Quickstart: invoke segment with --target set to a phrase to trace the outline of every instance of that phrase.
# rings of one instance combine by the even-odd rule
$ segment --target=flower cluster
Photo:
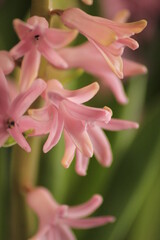
[[[142,20],[137,22],[129,23],[124,23],[125,15],[121,16],[121,20],[113,21],[94,16],[89,15],[77,8],[72,8],[64,10],[53,10],[50,14],[58,14],[61,21],[69,29],[50,28],[46,19],[42,17],[34,16],[28,19],[26,23],[18,19],[13,22],[14,28],[20,40],[9,52],[0,50],[0,146],[9,146],[16,143],[27,152],[32,151],[25,137],[49,135],[43,147],[45,153],[51,150],[59,141],[63,132],[65,141],[65,148],[62,160],[62,165],[67,169],[76,155],[76,161],[75,168],[77,173],[82,176],[86,175],[90,157],[94,155],[100,164],[106,167],[110,166],[112,161],[112,153],[110,144],[103,130],[112,131],[116,131],[133,128],[137,128],[138,124],[132,121],[122,120],[112,118],[112,111],[109,107],[105,106],[101,109],[87,106],[83,104],[92,99],[99,89],[99,84],[96,82],[82,88],[74,90],[65,89],[61,82],[54,78],[49,80],[44,76],[40,76],[41,55],[47,63],[59,69],[81,68],[104,82],[107,88],[111,90],[119,103],[123,104],[127,103],[127,97],[124,91],[121,79],[126,76],[131,76],[146,72],[146,67],[140,64],[122,57],[125,47],[129,47],[133,50],[138,49],[138,42],[132,38],[133,35],[141,32],[146,26],[146,21]],[[79,228],[89,228],[115,221],[113,217],[105,217],[82,219],[94,211],[101,204],[102,199],[99,195],[95,195],[90,201],[82,205],[75,207],[69,207],[65,205],[59,205],[51,197],[48,191],[42,188],[38,188],[32,190],[27,193],[27,202],[39,217],[41,223],[37,235],[31,239],[76,239],[68,227]],[[21,65],[19,80],[19,84],[15,85],[4,76],[10,74],[14,69],[17,63]],[[65,47],[75,39],[79,32],[86,37],[88,41],[80,46],[70,47]],[[37,108],[31,106],[35,101],[42,104],[34,104]],[[84,0],[87,5],[93,2]]]

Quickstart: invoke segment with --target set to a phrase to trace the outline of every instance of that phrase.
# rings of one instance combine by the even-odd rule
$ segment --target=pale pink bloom
[[[101,54],[95,49],[93,45],[88,42],[76,47],[64,48],[59,51],[60,55],[65,59],[68,65],[68,68],[81,68],[85,70],[87,72],[97,77],[103,82],[103,84],[107,86],[112,92],[116,98],[119,103],[123,104],[127,103],[128,100],[123,87],[122,82],[113,72],[108,66],[105,61]],[[138,74],[142,74],[147,72],[147,70],[145,66],[126,59],[122,58],[123,62],[123,71],[124,77],[129,76],[133,76]]]
[[[146,34],[148,39],[152,37],[155,30],[158,25],[158,21],[160,17],[160,4],[159,0],[133,0],[117,0],[115,5],[112,0],[101,0],[100,2],[100,6],[102,10],[103,15],[107,16],[105,17],[113,18],[116,13],[117,15],[117,12],[122,10],[124,9],[128,9],[131,13],[131,18],[132,20],[144,18],[148,21],[148,25],[142,37],[145,37],[145,41],[146,39]]]
[[[54,28],[49,28],[47,20],[42,17],[34,16],[29,18],[26,23],[16,18],[13,22],[14,27],[17,34],[20,39],[20,42],[12,48],[10,52],[12,56],[16,59],[21,58],[23,55],[24,57],[22,64],[22,69],[20,78],[21,86],[22,90],[26,89],[26,87],[30,86],[32,82],[37,76],[40,63],[40,59],[42,54],[53,66],[60,68],[67,68],[67,63],[59,55],[55,50],[67,45],[76,37],[77,33],[76,31],[58,29]]]
[[[93,44],[102,55],[105,59],[109,66],[112,70],[119,78],[123,78],[123,65],[121,57],[123,53],[125,45],[126,46],[134,50],[139,47],[138,43],[131,36],[142,31],[146,26],[146,21],[144,20],[139,21],[130,23],[121,23],[102,18],[89,15],[77,8],[71,8],[63,11],[59,14],[64,24],[68,27],[72,29],[76,29],[85,36],[86,36],[89,41]]]
[[[78,229],[85,229],[98,227],[104,225],[108,223],[113,223],[116,219],[112,216],[108,216],[94,217],[86,218],[91,214],[101,205],[103,200],[101,196],[97,194],[93,195],[93,197],[87,202],[77,206],[72,207],[67,205],[61,205],[57,203],[48,190],[42,187],[38,187],[30,191],[27,194],[27,202],[28,204],[38,216],[39,220],[39,226],[37,234],[30,239],[31,240],[72,240],[76,240],[75,236],[71,230],[71,228]]]
[[[31,149],[25,138],[22,133],[23,132],[21,128],[24,124],[23,119],[23,114],[27,111],[28,107],[32,104],[45,89],[46,88],[46,84],[43,80],[39,79],[37,79],[29,89],[18,95],[12,100],[11,100],[9,91],[9,87],[6,79],[1,69],[0,70],[0,106],[1,104],[0,111],[0,147],[4,145],[9,136],[12,136],[15,140],[22,148],[28,152],[32,151],[31,150]],[[27,124],[29,125],[25,125],[26,130],[32,129],[34,125]]]
[[[87,5],[92,5],[93,4],[93,0],[82,0],[82,2],[83,2]]]
[[[15,64],[13,59],[9,53],[10,52],[4,51],[0,51],[0,68],[3,72],[5,75],[10,74],[13,70],[15,66]]]
[[[128,129],[138,128],[138,123],[129,121],[116,119],[112,118],[108,123],[102,122],[98,122],[92,123],[87,125],[87,132],[91,140],[96,158],[101,165],[105,167],[109,167],[111,165],[112,161],[112,152],[110,144],[105,134],[102,129],[102,128],[106,130],[113,131],[118,131]],[[72,161],[74,157],[74,156],[76,152],[76,162],[75,169],[77,173],[78,174],[82,176],[86,175],[89,162],[89,157],[86,156],[81,152],[79,150],[73,143],[68,133],[65,130],[65,151],[64,155],[62,159],[62,163],[64,167],[68,168]]]
[[[56,80],[49,80],[48,83],[48,88],[46,92],[45,97],[47,104],[44,108],[35,110],[30,110],[29,113],[35,120],[48,122],[50,125],[50,132],[47,140],[43,148],[43,152],[47,152],[56,145],[60,138],[62,133],[63,129],[68,133],[73,143],[85,156],[90,157],[93,155],[93,147],[90,139],[88,135],[86,127],[88,123],[92,123],[96,121],[108,122],[110,120],[112,113],[109,108],[99,109],[91,107],[86,106],[81,104],[89,100],[98,92],[99,86],[97,83],[90,84],[90,85],[74,91],[64,89],[60,82]]]

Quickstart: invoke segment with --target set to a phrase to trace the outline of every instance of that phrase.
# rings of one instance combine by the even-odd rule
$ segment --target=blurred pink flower
[[[22,90],[26,89],[26,87],[30,86],[32,82],[37,76],[40,63],[40,59],[42,54],[53,66],[60,68],[67,68],[67,63],[59,55],[56,51],[56,49],[60,48],[66,45],[72,41],[76,37],[77,33],[76,31],[70,31],[59,29],[53,28],[49,28],[47,20],[42,17],[34,16],[29,18],[26,23],[16,18],[13,22],[14,27],[21,41],[11,49],[10,52],[14,59],[18,59],[24,55],[24,58],[22,64],[22,69],[20,78],[21,86]]]
[[[104,225],[108,223],[113,223],[116,219],[112,216],[107,216],[97,217],[85,218],[94,212],[102,203],[102,197],[97,194],[92,197],[89,201],[83,204],[76,206],[72,207],[65,205],[59,205],[51,195],[47,189],[40,187],[30,190],[27,194],[27,202],[28,204],[38,216],[39,220],[39,228],[37,234],[29,240],[49,240],[53,239],[58,240],[75,240],[76,238],[70,228],[80,229],[84,229],[93,228]]]
[[[9,52],[5,51],[0,51],[0,68],[3,72],[5,75],[10,74],[13,70],[15,66],[15,65],[14,61]]]
[[[63,59],[67,62],[68,66],[68,68],[81,68],[85,70],[87,72],[95,76],[100,80],[110,89],[115,96],[118,102],[122,104],[126,104],[128,100],[124,91],[123,84],[122,86],[122,81],[113,73],[111,69],[107,66],[105,61],[101,54],[96,50],[93,45],[88,42],[76,47],[64,48],[59,51],[59,52]],[[125,59],[122,58],[123,62],[123,71],[124,77],[129,76],[146,73],[147,69],[144,65]]]
[[[144,18],[148,21],[148,25],[142,37],[145,36],[145,41],[146,39],[146,34],[148,39],[152,37],[155,30],[156,26],[158,26],[158,21],[160,18],[160,4],[159,0],[140,0],[142,1],[136,0],[117,0],[115,5],[112,0],[101,0],[100,3],[103,15],[109,18],[113,18],[117,13],[117,12],[122,10],[124,9],[128,9],[131,13],[131,19],[134,20]]]
[[[73,142],[83,154],[89,157],[93,156],[93,147],[87,132],[86,125],[89,123],[97,121],[108,122],[111,118],[112,113],[110,109],[106,107],[103,109],[99,109],[91,107],[86,106],[81,104],[89,100],[98,92],[99,86],[97,83],[90,84],[90,85],[74,91],[64,89],[61,83],[56,80],[49,80],[48,83],[48,87],[45,96],[47,103],[45,107],[41,109],[29,110],[29,114],[36,120],[46,121],[50,122],[50,131],[49,136],[43,148],[44,152],[48,151],[57,144],[59,140],[63,130],[67,131]]]
[[[134,35],[134,34],[139,33],[146,27],[146,21],[142,20],[137,22],[127,23],[122,23],[113,21],[99,17],[92,16],[87,14],[81,10],[77,8],[71,8],[66,10],[59,13],[61,19],[66,26],[72,29],[76,29],[85,36],[86,36],[89,41],[93,44],[102,55],[105,59],[109,66],[112,70],[119,78],[123,78],[123,66],[121,56],[123,53],[125,45],[133,50],[139,47],[137,41],[130,37]]]
[[[22,127],[24,123],[22,114],[23,115],[31,104],[37,99],[40,94],[44,91],[46,87],[46,83],[42,80],[41,79],[37,79],[29,89],[18,95],[12,101],[10,98],[9,87],[6,79],[1,69],[0,70],[0,101],[1,105],[0,110],[0,147],[3,146],[6,141],[10,135],[14,138],[17,143],[25,150],[30,153],[31,149],[25,138],[22,133],[21,126],[22,124]],[[24,127],[28,130],[33,128],[31,127],[34,127],[29,124]]]
[[[56,80],[50,80],[48,83],[48,90],[46,91],[45,98],[47,102],[46,106],[41,109],[30,109],[29,113],[33,118],[39,122],[44,122],[48,123],[48,128],[49,136],[43,148],[44,153],[48,151],[56,145],[60,138],[63,130],[64,130],[65,142],[65,151],[62,160],[62,164],[65,168],[69,167],[76,152],[76,172],[80,175],[86,175],[89,160],[94,153],[100,164],[106,167],[111,165],[112,159],[112,151],[109,142],[101,128],[113,131],[139,127],[137,123],[128,121],[111,119],[112,111],[108,108],[101,109],[85,106],[81,104],[89,100],[95,95],[99,88],[97,83],[90,84],[89,86],[73,91],[64,89],[62,85]],[[43,131],[45,135],[47,132]]]

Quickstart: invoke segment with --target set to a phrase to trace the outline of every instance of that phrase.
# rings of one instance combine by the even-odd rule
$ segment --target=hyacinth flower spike
[[[112,92],[116,98],[118,102],[122,104],[127,104],[128,100],[123,87],[122,82],[116,75],[108,66],[105,61],[103,57],[96,49],[91,43],[88,42],[76,47],[74,47],[64,48],[60,50],[59,51],[60,56],[61,55],[63,59],[65,59],[68,65],[68,68],[81,68],[85,70],[87,72],[97,77],[101,80],[103,84],[107,86]],[[126,59],[122,59],[123,61],[123,71],[124,77],[137,75],[138,74],[142,74],[147,72],[147,70],[145,66]]]
[[[6,79],[1,69],[0,72],[0,101],[1,105],[0,110],[0,147],[4,145],[9,136],[12,136],[21,148],[30,153],[31,149],[25,138],[22,133],[21,129],[21,125],[23,125],[24,124],[22,118],[23,118],[23,114],[27,111],[29,107],[40,95],[45,89],[46,88],[46,84],[43,80],[39,79],[35,80],[35,81],[31,87],[26,91],[20,94],[11,101],[9,91],[9,87]],[[25,126],[27,130],[32,129],[32,127],[34,127],[29,124]]]
[[[37,188],[29,190],[27,194],[27,202],[28,204],[38,216],[39,220],[39,228],[37,234],[29,240],[53,240],[51,239],[58,240],[76,240],[75,236],[71,230],[71,228],[78,229],[86,229],[98,227],[109,223],[113,223],[116,219],[112,216],[93,217],[87,218],[86,217],[94,212],[102,203],[102,198],[100,195],[96,194],[87,202],[83,204],[76,206],[72,207],[65,205],[61,205],[57,203],[48,190],[42,187],[37,187]]]
[[[13,23],[15,30],[18,35],[20,42],[11,49],[10,52],[14,59],[16,60],[24,56],[22,64],[22,69],[20,79],[21,89],[24,90],[29,86],[30,86],[33,81],[37,76],[40,62],[41,55],[45,57],[49,62],[56,67],[61,68],[66,68],[67,64],[55,50],[65,46],[71,42],[77,35],[77,31],[57,29],[55,28],[49,28],[48,23],[44,17],[33,16],[27,20],[27,24],[19,19],[14,19]]]
[[[105,59],[109,66],[112,70],[119,78],[123,78],[123,65],[121,57],[123,53],[125,45],[126,46],[134,50],[139,47],[138,42],[131,38],[132,35],[139,33],[146,27],[146,21],[142,20],[137,22],[129,23],[120,23],[99,17],[92,16],[87,14],[81,10],[77,8],[71,8],[64,11],[59,12],[61,19],[66,26],[72,29],[76,29],[82,34],[87,37],[87,38],[97,49],[102,55]],[[52,12],[56,13],[56,10]]]
[[[46,105],[44,108],[36,110],[30,110],[29,113],[35,120],[39,120],[44,121],[44,115],[51,119],[45,121],[52,121],[50,128],[50,133],[48,138],[43,148],[44,152],[47,152],[56,145],[59,140],[63,129],[68,133],[73,143],[82,153],[88,157],[91,157],[93,154],[93,147],[87,132],[86,129],[87,122],[103,121],[107,123],[111,118],[112,113],[109,108],[99,109],[91,107],[86,106],[81,104],[89,100],[98,92],[99,86],[97,83],[90,84],[90,85],[74,91],[64,89],[60,82],[56,80],[50,80],[48,83],[48,87],[45,96],[46,101]],[[48,110],[48,114],[43,114],[43,112],[47,112]]]
[[[6,75],[10,74],[13,70],[15,66],[14,60],[13,59],[9,53],[10,52],[4,51],[0,51],[0,68],[5,75]]]

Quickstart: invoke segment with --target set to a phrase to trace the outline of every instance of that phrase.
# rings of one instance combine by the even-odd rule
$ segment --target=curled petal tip
[[[144,74],[148,73],[148,70],[146,66],[142,66],[142,71]]]
[[[139,128],[139,124],[138,123],[134,123],[134,128],[137,129]]]
[[[109,216],[108,218],[108,222],[113,223],[117,220],[116,219],[114,216]]]
[[[112,117],[113,113],[111,109],[109,107],[105,106],[104,105],[104,109],[111,114]]]
[[[95,194],[93,197],[94,200],[98,203],[100,204],[98,205],[101,205],[103,201],[103,197],[99,194]]]
[[[92,5],[93,4],[93,0],[83,0],[81,1],[87,5]]]
[[[99,85],[98,82],[94,82],[93,85],[96,91],[97,91],[101,88],[100,87]]]

